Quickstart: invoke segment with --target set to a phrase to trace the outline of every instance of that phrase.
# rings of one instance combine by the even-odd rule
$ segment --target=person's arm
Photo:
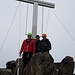
[[[48,39],[48,43],[47,43],[48,45],[47,49],[50,50],[52,49],[51,44],[51,43]]]
[[[21,56],[22,51],[23,53],[24,44],[24,40],[23,42],[19,53]]]

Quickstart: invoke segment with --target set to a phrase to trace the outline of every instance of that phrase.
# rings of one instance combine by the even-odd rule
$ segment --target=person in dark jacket
[[[23,54],[22,59],[24,63],[24,67],[26,67],[26,66],[29,62],[32,56],[35,52],[35,43],[33,39],[30,37],[32,37],[32,33],[29,33],[27,34],[28,38],[27,39],[23,41],[20,51],[19,55],[20,53],[20,56],[23,51]]]
[[[43,53],[44,52],[48,52],[48,54],[51,49],[51,43],[46,37],[48,36],[46,34],[42,34],[42,38],[43,38],[40,43],[39,46],[39,47],[38,51]]]
[[[43,38],[40,42],[38,49],[38,51],[44,53],[44,52],[48,52],[48,53],[50,57],[52,60],[53,63],[54,61],[54,60],[52,56],[51,57],[51,53],[50,55],[49,52],[52,48],[51,46],[51,42],[46,38],[48,36],[46,34],[42,34],[42,38]]]
[[[35,52],[37,53],[38,52],[38,48],[40,41],[40,36],[38,35],[36,35],[35,46],[36,47]]]

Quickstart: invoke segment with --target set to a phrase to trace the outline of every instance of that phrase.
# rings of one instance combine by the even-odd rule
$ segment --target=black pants
[[[24,64],[24,69],[26,66],[30,61],[33,53],[31,52],[24,52],[23,55],[22,59]]]

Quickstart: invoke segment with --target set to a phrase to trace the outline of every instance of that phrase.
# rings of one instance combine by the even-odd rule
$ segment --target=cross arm
[[[51,8],[55,8],[55,4],[46,2],[44,1],[32,0],[16,0],[19,1],[29,3],[34,4],[35,2],[39,4],[38,5]]]

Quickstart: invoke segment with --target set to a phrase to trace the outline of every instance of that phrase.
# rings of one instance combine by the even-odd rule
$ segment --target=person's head
[[[47,36],[44,32],[42,35],[43,40],[44,39],[45,40]]]
[[[32,33],[28,33],[27,36],[28,36],[28,40],[30,40],[32,36]]]
[[[36,35],[36,39],[37,41],[40,40],[40,36],[38,35]]]

